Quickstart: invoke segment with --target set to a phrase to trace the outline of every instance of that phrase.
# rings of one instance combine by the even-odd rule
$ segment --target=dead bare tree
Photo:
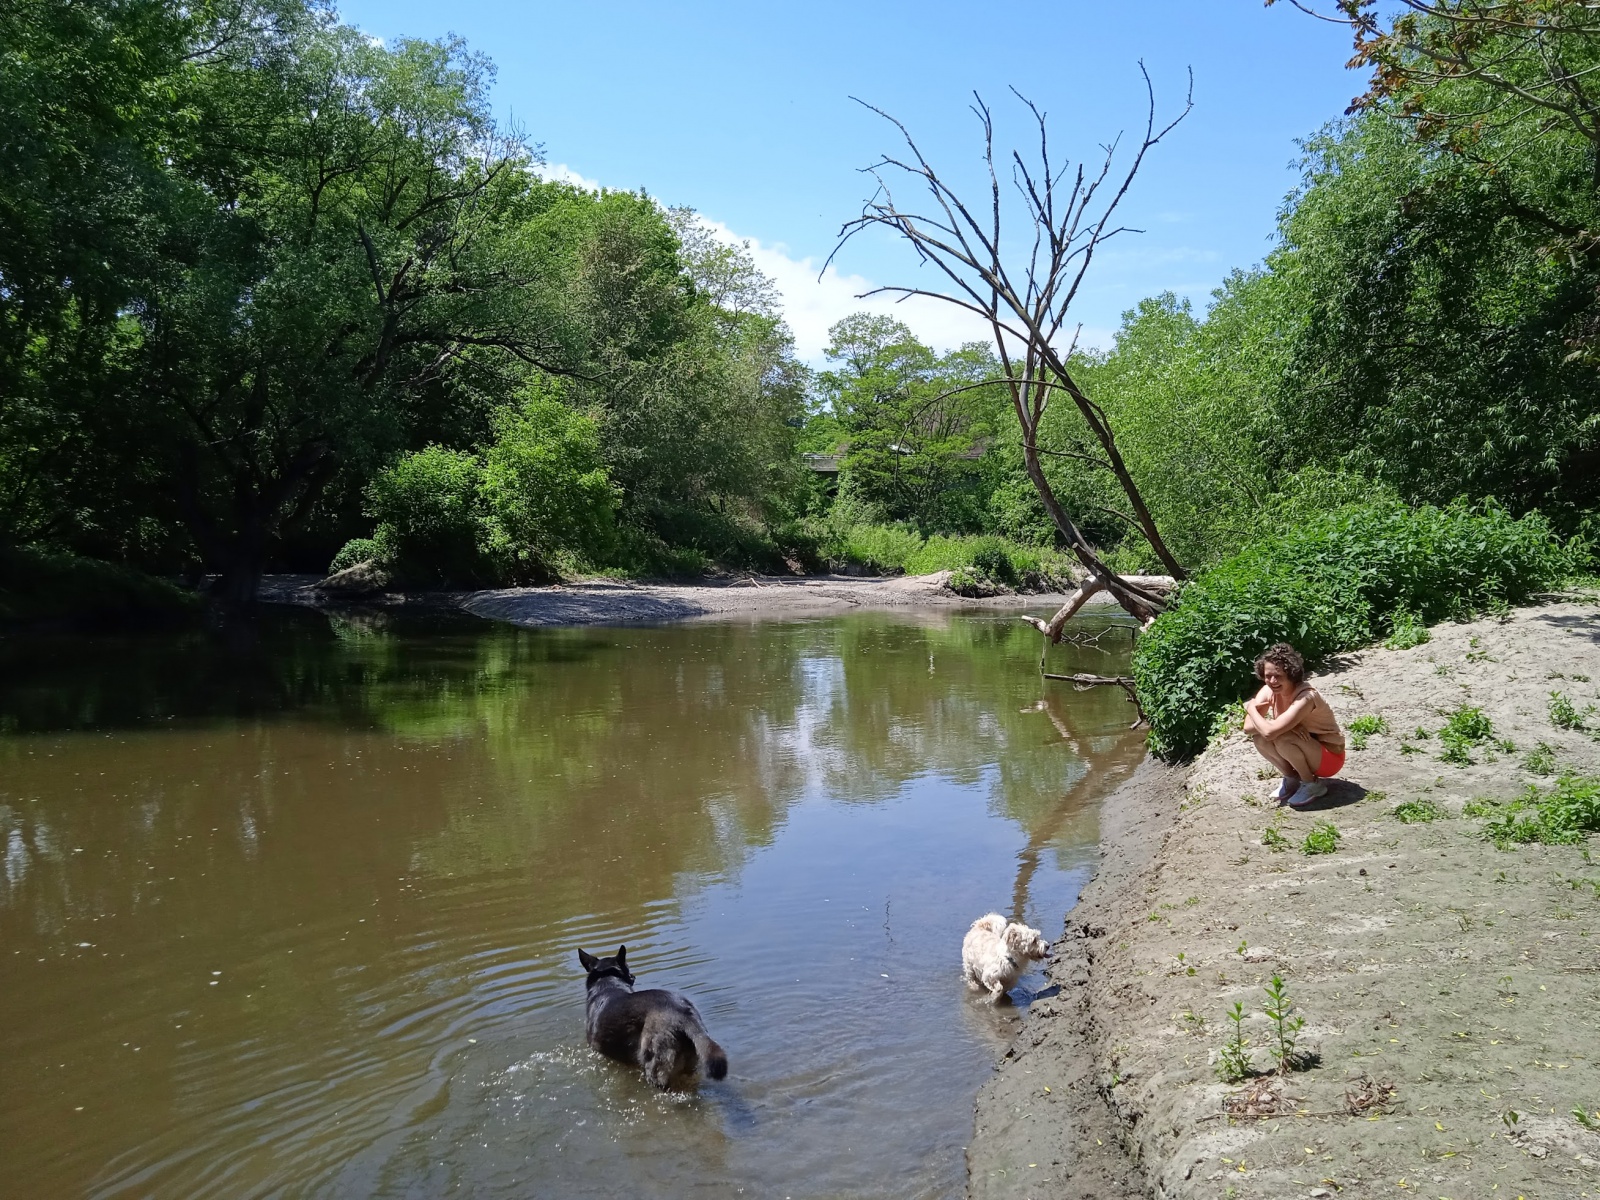
[[[884,286],[867,293],[927,297],[951,303],[982,318],[990,327],[1004,376],[977,386],[1007,385],[1021,431],[1026,472],[1062,538],[1088,574],[1077,592],[1049,622],[1032,621],[1052,641],[1059,640],[1065,621],[1098,591],[1107,590],[1125,610],[1146,624],[1165,608],[1165,588],[1111,572],[1057,497],[1041,465],[1038,438],[1041,420],[1057,393],[1073,401],[1099,452],[1078,455],[1113,473],[1129,502],[1130,516],[1175,581],[1187,574],[1168,548],[1117,448],[1109,416],[1073,378],[1073,356],[1080,325],[1068,330],[1069,313],[1100,245],[1130,229],[1112,222],[1145,157],[1192,110],[1192,84],[1181,113],[1158,129],[1153,84],[1141,61],[1148,100],[1146,130],[1125,169],[1114,171],[1120,138],[1105,147],[1099,170],[1069,163],[1053,164],[1044,112],[1013,88],[1038,127],[1037,161],[1011,151],[1009,187],[1003,187],[995,156],[993,116],[979,95],[972,106],[982,129],[989,190],[982,221],[930,164],[903,123],[878,107],[857,101],[892,124],[903,138],[908,157],[885,156],[865,169],[878,185],[859,217],[843,225],[833,256],[858,233],[879,226],[898,233],[943,277],[943,287]],[[895,186],[908,181],[922,195],[926,210],[901,205]],[[1012,190],[1020,200],[1020,217],[1006,204]],[[1014,241],[1024,249],[1014,260],[1007,252]]]

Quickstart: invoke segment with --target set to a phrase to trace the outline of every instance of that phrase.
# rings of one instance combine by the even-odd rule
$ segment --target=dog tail
[[[701,1028],[690,1031],[690,1035],[706,1076],[713,1080],[721,1080],[726,1077],[728,1065],[726,1054],[720,1045]]]

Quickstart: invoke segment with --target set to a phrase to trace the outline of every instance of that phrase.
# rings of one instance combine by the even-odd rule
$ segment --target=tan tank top
[[[1310,700],[1298,725],[1327,750],[1335,755],[1345,752],[1345,738],[1329,705],[1314,688],[1307,684],[1302,686],[1296,693],[1297,700],[1303,696],[1309,696]]]

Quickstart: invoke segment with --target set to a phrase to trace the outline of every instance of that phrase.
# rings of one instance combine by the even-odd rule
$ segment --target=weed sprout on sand
[[[1307,856],[1333,853],[1337,850],[1340,837],[1339,831],[1331,822],[1320,822],[1306,836],[1301,847],[1301,852]]]
[[[1523,768],[1533,775],[1546,776],[1554,774],[1555,768],[1554,748],[1544,742],[1540,742],[1524,756]]]
[[[1580,713],[1569,698],[1559,691],[1553,691],[1549,693],[1548,714],[1553,725],[1560,729],[1587,732],[1587,721],[1596,712],[1594,704],[1588,705]]]
[[[1295,1041],[1304,1024],[1304,1018],[1294,1014],[1294,1004],[1287,992],[1286,985],[1280,974],[1274,974],[1265,988],[1267,1000],[1263,1011],[1272,1024],[1276,1044],[1269,1047],[1269,1052],[1276,1063],[1279,1074],[1285,1074],[1296,1067]]]
[[[1518,843],[1573,844],[1583,842],[1588,834],[1600,830],[1600,778],[1565,774],[1549,791],[1541,793],[1537,787],[1530,787],[1522,797],[1503,803],[1491,800],[1477,800],[1467,806],[1464,815],[1487,818],[1481,834],[1503,849]]]
[[[1494,731],[1490,720],[1481,708],[1463,704],[1449,715],[1445,724],[1439,731],[1438,737],[1443,749],[1439,756],[1440,760],[1458,766],[1472,765],[1471,748],[1493,741]],[[1510,743],[1503,743],[1500,748],[1505,749]]]
[[[1582,1107],[1575,1107],[1571,1112],[1577,1122],[1585,1128],[1600,1134],[1600,1108],[1590,1113]]]
[[[1365,714],[1355,718],[1349,723],[1347,730],[1350,735],[1350,747],[1356,750],[1365,750],[1369,736],[1389,733],[1389,727],[1385,718],[1375,714]]]
[[[1403,802],[1393,809],[1391,815],[1404,824],[1424,823],[1444,819],[1447,814],[1431,799],[1423,799]]]
[[[1218,1073],[1227,1082],[1239,1082],[1252,1073],[1248,1050],[1248,1041],[1241,1028],[1246,1015],[1242,1003],[1236,1001],[1226,1015],[1232,1026],[1232,1032],[1221,1050],[1218,1063]]]
[[[1391,632],[1383,643],[1386,648],[1393,650],[1408,649],[1431,641],[1431,635],[1425,623],[1416,613],[1404,608],[1399,608],[1392,615],[1390,619]]]

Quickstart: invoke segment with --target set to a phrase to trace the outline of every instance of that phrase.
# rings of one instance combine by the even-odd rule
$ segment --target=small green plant
[[[1320,822],[1306,836],[1301,847],[1301,852],[1307,856],[1333,853],[1337,850],[1340,837],[1340,833],[1334,825],[1328,822]]]
[[[1544,742],[1540,742],[1524,756],[1523,767],[1530,773],[1541,776],[1548,776],[1554,774],[1555,770],[1554,748]]]
[[[1416,613],[1404,608],[1398,608],[1390,618],[1390,633],[1383,643],[1386,648],[1393,650],[1405,650],[1431,641],[1431,635],[1425,623]]]
[[[1188,976],[1193,976],[1197,973],[1195,967],[1187,962],[1185,952],[1179,952],[1176,957],[1179,967]]]
[[[1494,740],[1494,732],[1491,721],[1480,708],[1463,704],[1449,714],[1445,724],[1437,734],[1443,748],[1439,756],[1440,760],[1458,766],[1472,765],[1471,749]]]
[[[1288,994],[1286,985],[1280,974],[1275,973],[1265,988],[1267,1000],[1263,1011],[1272,1024],[1275,1044],[1269,1047],[1269,1052],[1277,1065],[1278,1072],[1283,1075],[1294,1069],[1298,1061],[1295,1051],[1295,1041],[1304,1024],[1304,1019],[1294,1013],[1294,1005]]]
[[[1198,1036],[1203,1034],[1206,1023],[1206,1019],[1189,1008],[1181,1015],[1181,1019],[1187,1031],[1192,1035]]]
[[[1391,815],[1404,824],[1426,823],[1446,818],[1446,814],[1433,799],[1424,798],[1418,800],[1406,801],[1396,806],[1392,811]]]
[[[1369,736],[1389,733],[1389,727],[1385,718],[1375,714],[1364,714],[1353,719],[1348,726],[1351,748],[1358,750],[1365,750]]]
[[[1572,1114],[1578,1123],[1585,1128],[1594,1132],[1600,1133],[1600,1108],[1590,1113],[1581,1107],[1576,1107],[1572,1110]]]
[[[1552,723],[1559,729],[1587,732],[1587,721],[1595,712],[1595,706],[1591,704],[1580,712],[1568,697],[1559,691],[1553,691],[1549,693],[1548,714]]]
[[[1232,1026],[1232,1030],[1220,1053],[1217,1068],[1220,1077],[1230,1083],[1241,1081],[1252,1074],[1252,1068],[1247,1047],[1249,1043],[1247,1037],[1243,1034],[1242,1025],[1246,1015],[1242,1003],[1236,1001],[1226,1015]]]
[[[1290,841],[1281,831],[1275,823],[1267,827],[1263,832],[1260,843],[1274,852],[1286,851],[1291,845]]]

